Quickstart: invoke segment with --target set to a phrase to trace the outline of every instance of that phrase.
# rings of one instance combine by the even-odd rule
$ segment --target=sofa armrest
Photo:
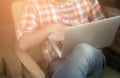
[[[25,51],[24,51],[21,49],[20,48],[18,44],[15,45],[15,50],[17,55],[19,59],[23,65],[28,71],[29,72],[34,76],[32,77],[39,78],[45,78],[45,75],[43,71],[42,70],[35,61],[36,60],[33,60],[31,56]]]
[[[4,46],[2,47],[0,47],[1,54],[0,52],[0,54],[4,60],[4,62],[2,62],[5,66],[1,67],[5,69],[5,71],[3,70],[4,71],[3,74],[5,73],[6,77],[9,78],[22,78],[22,69],[21,64],[13,48],[9,48]],[[5,63],[6,64],[4,64],[4,63]]]

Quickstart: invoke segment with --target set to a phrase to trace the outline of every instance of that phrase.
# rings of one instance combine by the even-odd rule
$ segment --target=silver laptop
[[[85,24],[83,24],[76,26],[71,27],[66,29],[65,33],[65,37],[63,43],[64,43],[62,47],[62,49],[60,49],[58,45],[57,46],[56,41],[52,40],[51,41],[51,42],[59,57],[61,57],[67,54],[72,51],[74,47],[78,44],[83,43],[87,43],[95,47],[96,48],[100,49],[106,47],[110,46],[112,44],[112,40],[113,41],[117,30],[120,24],[120,15],[118,16],[113,17],[109,18],[105,18],[107,19],[100,20],[93,22]]]

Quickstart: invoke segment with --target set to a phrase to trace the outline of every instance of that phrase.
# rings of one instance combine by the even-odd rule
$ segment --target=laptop
[[[99,49],[110,46],[111,45],[113,41],[118,28],[120,24],[120,15],[118,16],[112,17],[101,20],[95,21],[90,23],[82,24],[75,26],[67,28],[65,32],[65,36],[63,41],[63,45],[60,45],[59,43],[61,40],[56,38],[53,35],[50,37],[49,38],[53,47],[57,53],[60,58],[66,55],[71,52],[72,52],[73,48],[77,45],[81,43],[87,43],[93,46],[94,47]],[[60,48],[59,46],[60,46],[62,47]],[[59,45],[58,47],[58,43]]]

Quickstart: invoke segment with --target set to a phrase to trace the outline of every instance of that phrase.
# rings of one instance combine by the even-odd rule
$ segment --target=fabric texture
[[[52,70],[47,72],[49,73],[47,74],[48,78],[101,78],[102,74],[103,65],[105,60],[104,57],[104,56],[101,52],[101,51],[95,48],[90,45],[85,43],[80,43],[82,44],[78,44],[73,50],[69,56],[67,56],[65,60],[60,60],[62,59],[56,60],[53,61],[53,63],[52,61],[50,65]],[[48,72],[52,72],[51,71],[55,72],[53,74]],[[48,75],[50,74],[51,76]]]
[[[17,33],[17,36],[19,40],[22,36],[27,34],[28,33],[32,32],[37,29],[41,28],[47,24],[51,23],[64,24],[68,26],[73,26],[79,24],[87,23],[93,21],[99,20],[105,18],[104,14],[102,12],[99,4],[97,0],[69,0],[63,4],[55,2],[52,0],[30,0],[24,8],[23,11],[21,18],[21,19]],[[48,40],[46,41],[44,41],[41,46],[42,46],[43,54],[45,62],[46,68],[48,64],[49,63],[56,57],[56,53],[53,50],[51,46],[51,43],[50,45]]]

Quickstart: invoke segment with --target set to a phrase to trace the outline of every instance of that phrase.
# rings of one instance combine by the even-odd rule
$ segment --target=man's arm
[[[37,12],[34,5],[30,4],[31,5],[27,5],[24,10],[22,16],[19,27],[18,32],[19,41],[20,47],[24,50],[25,50],[31,47],[41,43],[48,38],[49,35],[52,34],[56,35],[60,37],[63,37],[64,33],[64,29],[67,27],[63,26],[59,26],[56,24],[48,24],[44,26],[40,26],[39,21],[38,23],[39,19],[37,18],[41,17],[37,14]]]

